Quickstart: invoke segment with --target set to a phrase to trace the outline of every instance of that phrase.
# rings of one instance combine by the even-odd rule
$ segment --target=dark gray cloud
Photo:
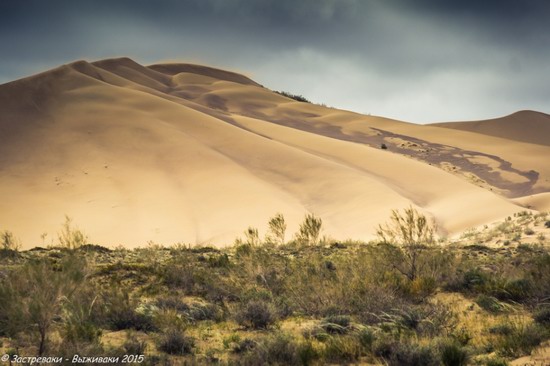
[[[142,63],[170,60],[193,61],[245,72],[267,87],[301,93],[313,100],[342,108],[418,122],[485,118],[507,114],[520,109],[533,109],[550,112],[550,13],[550,2],[545,0],[455,1],[431,0],[180,0],[2,0],[0,4],[0,82],[5,82],[78,59],[96,59],[119,56],[129,56]]]

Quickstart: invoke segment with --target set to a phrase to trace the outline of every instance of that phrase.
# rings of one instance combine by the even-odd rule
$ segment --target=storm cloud
[[[79,59],[95,60],[109,57],[128,56],[143,64],[165,61],[196,62],[243,72],[268,88],[301,94],[314,101],[345,109],[420,123],[498,117],[524,108],[550,113],[550,2],[543,0],[460,1],[350,0],[94,0],[3,0],[0,4],[0,84]]]

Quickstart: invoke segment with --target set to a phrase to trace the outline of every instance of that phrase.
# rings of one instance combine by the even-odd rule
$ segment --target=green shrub
[[[237,323],[247,328],[262,329],[266,329],[270,326],[275,323],[276,319],[275,311],[271,303],[269,303],[263,300],[251,300],[238,310],[235,316]]]

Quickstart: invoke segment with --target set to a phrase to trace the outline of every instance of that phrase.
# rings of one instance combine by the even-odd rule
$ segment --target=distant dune
[[[228,245],[249,226],[258,227],[263,236],[268,219],[279,211],[289,220],[288,240],[307,211],[323,217],[325,235],[340,239],[371,239],[377,224],[386,221],[392,209],[414,206],[435,220],[442,235],[452,235],[470,227],[495,221],[523,209],[523,196],[550,193],[550,147],[543,137],[548,135],[547,115],[526,111],[502,119],[502,130],[497,120],[475,122],[471,129],[469,122],[424,126],[348,112],[293,100],[270,91],[245,76],[200,65],[176,64],[142,66],[127,58],[92,62],[80,61],[0,86],[0,230],[11,230],[28,247],[53,243],[66,213],[88,234],[91,242],[106,245],[138,246],[148,242]]]
[[[520,111],[507,116],[489,120],[465,122],[452,122],[432,124],[435,126],[463,130],[491,136],[500,137],[506,139],[547,146],[550,146],[550,115],[543,113],[532,111]]]

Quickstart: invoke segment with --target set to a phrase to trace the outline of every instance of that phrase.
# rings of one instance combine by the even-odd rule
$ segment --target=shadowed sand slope
[[[420,209],[436,221],[442,234],[453,234],[470,227],[494,221],[522,209],[519,205],[497,194],[495,186],[480,187],[461,175],[430,162],[413,149],[397,149],[398,144],[425,141],[443,151],[449,149],[445,135],[456,133],[451,129],[430,126],[425,137],[421,126],[296,102],[266,89],[244,76],[230,72],[190,64],[169,64],[144,67],[127,58],[89,62],[81,61],[0,86],[0,230],[8,229],[21,239],[25,247],[54,243],[65,214],[71,216],[88,234],[92,242],[109,245],[137,246],[151,240],[163,243],[194,243],[229,244],[249,226],[258,227],[265,234],[267,220],[277,212],[283,213],[289,223],[289,239],[306,212],[312,212],[324,219],[324,234],[338,238],[371,239],[377,224],[385,221],[391,210],[411,205]],[[457,146],[449,155],[471,154],[471,163],[461,168],[487,167],[532,194],[533,176],[522,175],[532,164],[526,156],[518,166],[503,167],[496,147],[488,153],[476,150],[485,144],[483,135],[476,134],[475,146]],[[536,153],[548,152],[540,145],[519,145],[511,141],[516,150],[533,148]],[[383,151],[376,145],[385,140],[392,149]]]

